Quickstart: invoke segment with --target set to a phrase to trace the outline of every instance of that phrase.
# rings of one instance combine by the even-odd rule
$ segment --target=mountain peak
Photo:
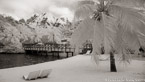
[[[41,26],[43,26],[48,27],[46,26],[55,27],[56,26],[57,27],[61,25],[65,25],[69,23],[70,23],[67,17],[56,17],[54,16],[50,13],[44,13],[46,12],[39,14],[34,14],[34,16],[33,16],[27,20],[27,23],[30,25],[34,25],[37,26],[35,25]]]

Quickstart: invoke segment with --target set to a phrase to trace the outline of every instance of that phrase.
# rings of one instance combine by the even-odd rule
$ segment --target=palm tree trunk
[[[117,72],[116,66],[115,63],[114,53],[112,51],[110,54],[110,71],[113,72]]]

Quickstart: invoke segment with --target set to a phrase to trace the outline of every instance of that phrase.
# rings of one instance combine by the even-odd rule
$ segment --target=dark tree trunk
[[[110,54],[110,71],[113,72],[117,72],[116,66],[115,63],[114,53],[112,51]]]

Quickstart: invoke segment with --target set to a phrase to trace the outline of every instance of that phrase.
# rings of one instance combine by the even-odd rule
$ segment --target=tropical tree
[[[144,43],[145,37],[145,19],[144,14],[145,0],[90,0],[85,1],[87,0],[84,1],[80,1],[78,2],[79,6],[75,13],[74,23],[81,20],[82,21],[78,26],[78,27],[74,32],[72,36],[72,40],[71,42],[73,45],[74,43],[77,49],[85,40],[92,39],[93,41],[93,48],[92,57],[96,62],[96,64],[98,60],[97,55],[101,54],[101,50],[102,44],[105,50],[105,53],[109,53],[110,55],[110,71],[113,72],[117,72],[114,55],[116,52],[121,57],[121,61],[122,60],[129,63],[130,61],[130,55],[128,54],[129,50],[130,49],[135,50],[135,53],[138,53],[138,50],[140,46],[144,46],[143,41]]]
[[[25,19],[20,19],[19,22],[21,23],[25,23]]]

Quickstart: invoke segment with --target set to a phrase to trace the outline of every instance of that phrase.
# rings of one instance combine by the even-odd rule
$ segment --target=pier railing
[[[80,54],[84,54],[89,50],[91,50],[91,53],[93,49],[92,44],[88,43],[89,44],[86,44],[83,46],[79,48],[79,52]]]
[[[75,50],[76,49],[72,47],[68,44],[54,44],[40,45],[34,45],[26,44],[24,45],[23,45],[25,52],[31,54],[35,54],[46,53],[46,55],[49,53],[54,53],[52,54],[57,53],[57,54],[59,57],[59,53],[66,53],[68,58],[69,54],[70,53],[71,53],[73,57]]]

